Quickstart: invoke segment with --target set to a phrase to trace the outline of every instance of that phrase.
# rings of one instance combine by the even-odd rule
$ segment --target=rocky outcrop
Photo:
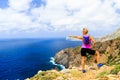
[[[62,64],[63,65],[67,68],[71,65],[80,66],[80,57],[81,57],[79,53],[80,49],[80,47],[75,47],[77,48],[69,48],[62,50],[56,54],[57,55],[53,58],[55,58],[55,62],[58,64]]]
[[[100,53],[101,58],[100,56],[100,58],[102,63],[111,65],[114,64],[119,64],[120,62],[120,39],[113,39],[115,40],[110,40],[103,42],[97,42],[94,49],[99,51]],[[81,65],[81,61],[80,50],[82,48],[78,47],[75,47],[77,48],[69,48],[62,50],[55,55],[55,61],[57,64],[61,64],[65,66],[67,68],[73,66],[77,66],[77,67]],[[94,56],[89,55],[88,54],[86,63],[89,65],[89,64],[93,64],[95,61],[95,60]]]
[[[112,33],[107,35],[100,38],[95,39],[99,42],[102,42],[115,39],[120,38],[120,28],[118,29]]]
[[[80,52],[81,47],[79,46],[75,48],[68,48],[60,51],[56,54],[54,58],[55,58],[55,62],[58,64],[60,64],[64,65],[67,69],[65,69],[61,71],[52,70],[44,71],[39,71],[34,77],[26,79],[27,80],[120,80],[120,29],[118,29],[118,30],[111,34],[104,37],[100,39],[99,38],[99,42],[97,42],[94,48],[94,49],[99,51],[100,53],[100,58],[102,63],[107,64],[105,65],[99,69],[96,68],[96,64],[94,64],[95,60],[96,59],[92,57],[94,56],[87,55],[86,66],[85,66],[87,71],[84,75],[81,71],[81,66],[80,68],[81,63],[81,59]]]
[[[96,67],[94,66],[86,65],[87,69],[87,72],[83,74],[81,70],[81,68],[77,67],[75,67],[71,69],[65,69],[60,71],[52,70],[44,71],[40,71],[33,77],[29,79],[28,77],[26,80],[120,80],[120,72],[115,70],[118,68],[120,71],[120,65],[117,65],[117,67],[115,66],[105,66],[105,65],[99,69],[93,69],[90,67]],[[114,72],[115,71],[117,72]]]
[[[102,62],[110,65],[115,64],[119,64],[120,62],[120,39],[118,38],[116,39],[110,40],[103,42],[99,42],[95,45],[95,49],[99,51],[101,54],[101,60]]]

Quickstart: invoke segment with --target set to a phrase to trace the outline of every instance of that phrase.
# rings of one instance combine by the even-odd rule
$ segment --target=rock
[[[42,72],[41,69],[39,72],[38,70],[38,74]]]
[[[116,75],[113,75],[111,74],[107,76],[109,79],[110,80],[120,80]]]
[[[65,69],[61,71],[60,72],[64,74],[71,72],[70,71],[69,69]]]
[[[112,33],[100,38],[96,39],[98,42],[102,42],[115,39],[118,38],[120,38],[120,28],[118,29]]]
[[[31,80],[28,78],[26,79],[24,80]]]
[[[71,65],[69,65],[69,69],[72,69],[73,66]]]
[[[80,65],[80,60],[81,62],[80,57],[81,57],[79,53],[80,51],[79,52],[80,48],[80,47],[75,51],[76,48],[69,48],[62,50],[56,54],[54,58],[55,58],[55,62],[58,64],[64,65],[67,69],[70,65],[72,66],[76,65],[74,66]]]
[[[117,75],[120,80],[120,70]]]
[[[64,78],[60,76],[55,79],[53,80],[64,80]]]

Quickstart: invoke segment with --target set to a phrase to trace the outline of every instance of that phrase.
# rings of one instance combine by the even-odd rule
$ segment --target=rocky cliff
[[[120,28],[110,34],[104,36],[100,38],[95,39],[99,42],[103,42],[108,40],[112,40],[120,37]]]
[[[118,38],[116,39],[110,40],[103,42],[97,42],[94,48],[94,49],[99,51],[100,53],[100,58],[102,63],[109,65],[116,64],[120,64],[120,39]],[[81,49],[79,45],[78,47],[74,48],[69,48],[62,50],[55,55],[55,61],[57,64],[61,64],[65,66],[67,68],[72,66],[76,66],[77,67],[81,65],[81,61],[80,50]],[[89,65],[90,63],[91,65],[94,64],[95,60],[94,56],[88,55],[87,61],[85,62]]]
[[[120,29],[117,30],[117,31],[100,39],[99,38],[99,42],[97,42],[94,48],[94,49],[99,51],[100,52],[100,56],[101,62],[105,64],[104,66],[99,69],[96,67],[95,60],[94,56],[88,55],[87,54],[86,66],[85,66],[87,71],[84,75],[81,71],[81,60],[80,51],[81,47],[79,46],[75,48],[67,48],[58,52],[55,56],[55,61],[57,64],[61,64],[65,66],[67,68],[61,71],[53,70],[44,71],[40,71],[33,77],[29,79],[29,78],[26,80],[120,80]]]
[[[72,65],[76,66],[80,66],[80,61],[81,63],[80,59],[81,61],[80,57],[81,57],[79,53],[81,48],[80,47],[79,45],[78,47],[74,48],[69,48],[62,50],[56,54],[54,58],[55,58],[55,62],[58,64],[62,64],[63,65],[67,68],[71,65],[74,66]]]
[[[33,77],[29,79],[28,77],[26,80],[120,80],[120,71],[118,71],[119,69],[117,68],[120,68],[120,65],[112,66],[105,66],[105,65],[99,69],[95,69],[95,70],[89,68],[89,66],[85,66],[88,67],[87,72],[87,73],[82,74],[84,73],[82,73],[80,68],[76,67],[71,69],[65,69],[61,71],[52,70],[44,71],[40,71]]]

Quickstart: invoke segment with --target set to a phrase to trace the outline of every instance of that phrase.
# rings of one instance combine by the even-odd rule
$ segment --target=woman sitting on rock
[[[82,36],[70,36],[68,37],[76,38],[82,40],[81,54],[81,58],[82,56],[81,60],[82,68],[82,72],[85,73],[86,72],[85,67],[86,53],[90,54],[91,55],[95,55],[95,60],[96,58],[98,68],[102,67],[103,65],[104,64],[100,63],[100,55],[98,51],[91,49],[94,47],[95,43],[95,41],[93,37],[89,35],[88,34],[88,29],[87,28],[83,28],[82,34],[84,35]]]

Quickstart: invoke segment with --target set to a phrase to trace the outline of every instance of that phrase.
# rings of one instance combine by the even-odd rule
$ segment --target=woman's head
[[[86,35],[88,33],[88,29],[87,28],[83,28],[83,32],[82,30],[83,35]]]

